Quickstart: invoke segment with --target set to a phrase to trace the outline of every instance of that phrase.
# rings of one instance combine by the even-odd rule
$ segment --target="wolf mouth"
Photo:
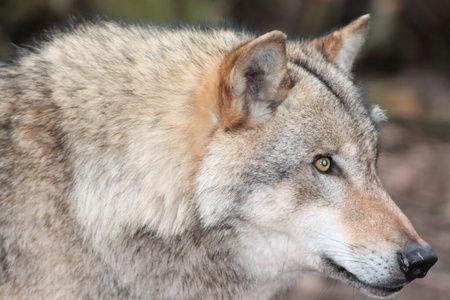
[[[393,286],[388,286],[390,285],[384,286],[372,285],[362,281],[355,275],[349,271],[345,268],[335,262],[335,261],[328,257],[324,257],[325,264],[330,267],[338,274],[349,281],[350,284],[356,287],[364,290],[368,292],[369,294],[380,297],[387,297],[392,295],[400,291],[407,283],[399,285]]]

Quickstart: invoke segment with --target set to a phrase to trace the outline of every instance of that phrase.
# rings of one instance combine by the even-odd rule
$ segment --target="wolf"
[[[385,119],[384,112],[366,101],[351,72],[352,65],[366,38],[370,17],[365,15],[339,30],[312,40],[288,40],[283,32],[273,31],[260,36],[230,29],[169,28],[158,26],[123,24],[112,21],[87,22],[49,33],[47,39],[32,48],[19,50],[16,57],[0,65],[0,291],[2,299],[268,299],[279,296],[306,274],[320,274],[346,282],[372,297],[390,297],[417,278],[422,278],[438,259],[435,252],[416,232],[407,218],[393,202],[377,176],[377,160],[379,153],[379,122]]]

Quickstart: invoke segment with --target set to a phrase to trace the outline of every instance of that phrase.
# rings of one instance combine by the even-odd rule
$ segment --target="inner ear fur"
[[[346,72],[350,72],[351,68],[365,41],[369,27],[370,19],[370,15],[364,15],[359,18],[340,30],[334,32],[328,35],[312,40],[311,45],[313,46],[324,55],[327,60],[335,64]]]
[[[265,121],[270,118],[277,108],[287,96],[292,84],[286,68],[286,35],[279,31],[272,31],[245,44],[230,54],[221,65],[220,78],[219,110],[221,127],[231,129],[242,126],[252,126]]]

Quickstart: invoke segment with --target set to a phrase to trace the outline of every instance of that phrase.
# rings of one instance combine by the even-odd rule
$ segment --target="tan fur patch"
[[[246,113],[242,102],[238,103],[238,99],[233,94],[231,90],[229,74],[243,50],[245,45],[235,51],[223,61],[220,67],[219,75],[218,98],[218,106],[221,128],[225,130],[229,130],[237,128],[245,124],[244,118]]]
[[[420,242],[421,239],[413,227],[408,219],[390,198],[386,195],[381,195],[378,197],[375,195],[362,194],[356,191],[352,191],[348,197],[355,200],[349,202],[343,210],[342,218],[342,222],[347,223],[345,227],[351,229],[347,231],[348,236],[351,241],[366,242],[367,244],[374,243],[381,245],[385,242],[389,242],[399,244],[403,244],[409,240]]]
[[[205,74],[198,89],[195,92],[193,101],[194,103],[193,115],[187,127],[187,135],[189,138],[191,158],[190,161],[190,165],[188,168],[189,177],[192,178],[192,175],[196,172],[199,163],[207,152],[207,147],[215,130],[219,127],[219,102],[220,97],[218,93],[219,89],[219,62],[214,67],[210,68]]]
[[[326,59],[331,62],[334,61],[335,58],[337,54],[342,47],[343,43],[342,38],[340,32],[336,31],[331,34],[321,38],[313,40],[311,43],[318,51],[322,52]]]

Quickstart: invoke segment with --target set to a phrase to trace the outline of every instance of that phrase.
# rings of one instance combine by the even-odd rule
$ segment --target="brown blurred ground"
[[[310,37],[327,32],[369,12],[372,17],[371,29],[365,49],[355,66],[356,76],[363,84],[371,101],[380,104],[388,113],[391,120],[383,125],[383,153],[380,158],[379,167],[380,176],[394,199],[410,219],[421,236],[434,247],[439,256],[439,261],[425,278],[415,282],[394,299],[411,300],[429,300],[450,299],[450,1],[444,0],[229,0],[0,0],[0,58],[11,52],[14,45],[23,46],[30,44],[30,38],[47,28],[56,24],[65,24],[73,15],[91,18],[96,15],[107,16],[129,20],[140,20],[164,23],[177,22],[220,24],[224,22],[261,32],[278,29],[287,33],[291,37]],[[309,277],[304,279],[283,299],[316,300],[368,299],[355,289],[331,280]]]

